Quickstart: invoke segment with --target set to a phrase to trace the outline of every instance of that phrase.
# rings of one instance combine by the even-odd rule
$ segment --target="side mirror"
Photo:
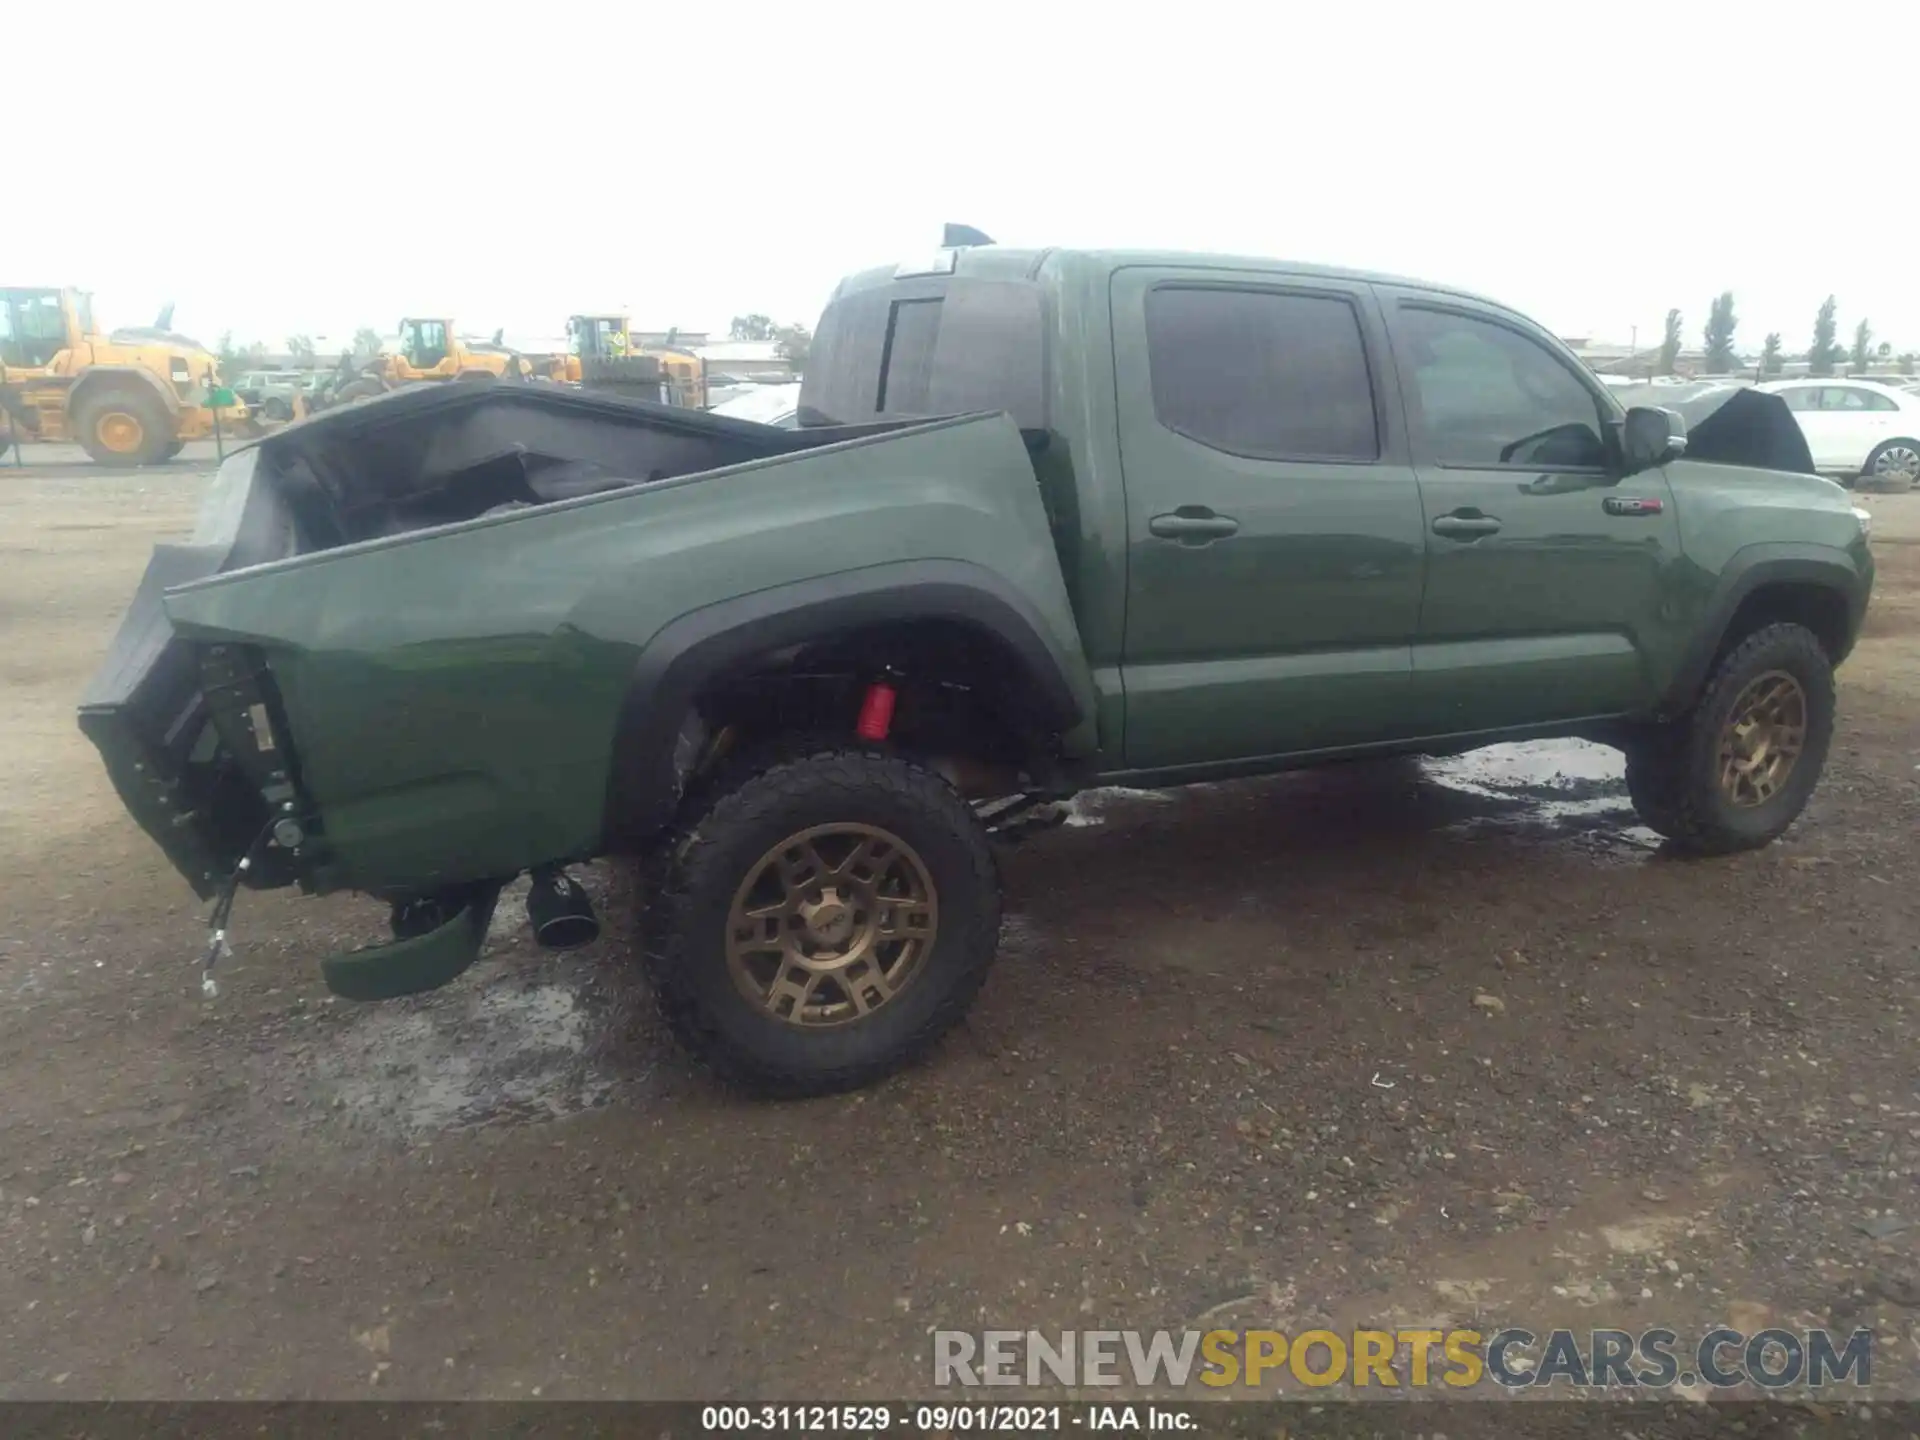
[[[1684,453],[1687,445],[1684,420],[1678,413],[1661,407],[1636,406],[1627,410],[1621,432],[1623,454],[1629,474],[1667,464]]]

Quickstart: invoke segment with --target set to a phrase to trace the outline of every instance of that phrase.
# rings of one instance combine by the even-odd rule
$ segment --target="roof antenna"
[[[980,245],[991,245],[995,243],[990,237],[980,230],[966,225],[947,223],[944,228],[943,247],[950,248]]]

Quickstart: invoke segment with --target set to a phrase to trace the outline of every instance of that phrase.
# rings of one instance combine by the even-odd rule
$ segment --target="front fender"
[[[1848,620],[1844,644],[1834,658],[1836,665],[1845,658],[1859,632],[1871,590],[1873,575],[1872,553],[1863,546],[1857,551],[1811,542],[1761,542],[1742,547],[1722,567],[1680,665],[1662,698],[1661,713],[1674,714],[1686,709],[1705,681],[1730,625],[1744,601],[1769,584],[1811,584],[1838,592],[1846,600]]]

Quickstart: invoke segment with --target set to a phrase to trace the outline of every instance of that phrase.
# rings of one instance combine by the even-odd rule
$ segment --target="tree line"
[[[778,352],[796,370],[803,368],[812,338],[810,328],[797,322],[782,326],[777,324],[766,314],[754,313],[732,317],[728,339],[736,341],[774,341]]]
[[[1817,310],[1809,348],[1793,357],[1806,359],[1812,376],[1831,376],[1843,362],[1850,372],[1866,372],[1875,360],[1888,358],[1891,346],[1883,342],[1876,347],[1870,321],[1863,317],[1856,323],[1851,347],[1838,343],[1837,298],[1829,294]],[[1703,332],[1705,368],[1710,375],[1731,373],[1743,367],[1733,341],[1737,323],[1733,293],[1727,290],[1712,300]],[[1682,347],[1683,319],[1680,309],[1668,310],[1658,354],[1657,374],[1672,375]],[[1781,374],[1788,358],[1779,332],[1768,332],[1757,362],[1762,375]],[[1917,356],[1911,351],[1900,353],[1896,363],[1901,374],[1915,374]]]

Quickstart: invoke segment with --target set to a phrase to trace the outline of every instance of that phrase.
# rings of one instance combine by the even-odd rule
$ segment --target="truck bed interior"
[[[899,420],[787,430],[639,400],[534,384],[424,385],[314,416],[259,442],[255,464],[256,500],[285,508],[293,545],[280,553],[305,553],[723,467],[901,427]]]

